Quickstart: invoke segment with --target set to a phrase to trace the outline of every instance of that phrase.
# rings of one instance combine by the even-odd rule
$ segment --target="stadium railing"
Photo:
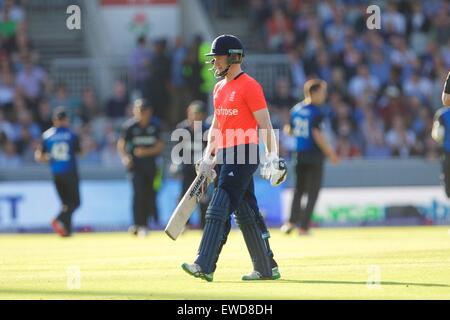
[[[130,77],[127,62],[127,57],[107,57],[103,58],[72,58],[54,59],[50,68],[50,73],[54,82],[65,82],[73,95],[80,95],[84,87],[92,84],[103,101],[112,94],[112,84],[117,80],[121,80],[128,84]],[[289,77],[290,67],[287,61],[286,55],[280,54],[256,54],[246,57],[244,65],[245,70],[259,81],[262,85],[265,91],[267,98],[272,98],[275,92],[275,88],[276,82],[279,77]]]

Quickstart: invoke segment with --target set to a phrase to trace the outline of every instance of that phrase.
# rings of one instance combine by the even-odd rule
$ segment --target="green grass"
[[[181,262],[193,262],[201,235],[198,231],[188,232],[174,242],[161,232],[152,232],[147,239],[134,238],[124,233],[107,233],[77,234],[71,239],[60,239],[53,235],[0,235],[0,299],[240,299],[450,299],[450,227],[406,227],[400,228],[316,229],[311,237],[286,236],[276,230],[272,231],[272,246],[283,277],[278,281],[240,282],[241,275],[250,271],[252,266],[242,238],[238,231],[233,231],[220,258],[214,281],[210,283],[190,277],[180,269]],[[68,270],[71,266],[79,268],[81,275],[81,289],[68,288]],[[380,286],[368,286],[372,271],[380,270]]]

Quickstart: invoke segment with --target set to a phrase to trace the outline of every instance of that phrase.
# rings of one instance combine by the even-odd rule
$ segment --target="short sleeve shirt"
[[[222,80],[216,84],[213,92],[214,104],[214,110],[219,129],[222,134],[222,138],[218,142],[218,149],[227,148],[242,144],[258,143],[257,122],[252,112],[267,108],[267,104],[262,87],[257,81],[245,73],[241,73],[236,78],[229,82]]]

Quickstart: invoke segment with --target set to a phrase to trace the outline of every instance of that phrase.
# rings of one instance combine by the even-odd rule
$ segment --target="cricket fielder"
[[[442,96],[442,102],[444,106],[450,106],[450,70],[447,76],[443,91]]]
[[[285,161],[278,157],[278,148],[262,88],[258,82],[242,71],[241,66],[244,55],[244,49],[239,39],[231,35],[221,35],[213,41],[210,53],[206,55],[211,57],[216,78],[225,78],[217,83],[213,91],[214,107],[214,115],[208,137],[208,141],[203,157],[197,164],[198,173],[203,174],[211,181],[217,177],[216,187],[206,213],[206,222],[197,257],[193,264],[184,263],[182,267],[188,274],[212,282],[217,261],[229,230],[230,215],[234,212],[236,221],[243,234],[245,242],[253,263],[254,270],[250,274],[243,276],[243,280],[267,280],[279,278],[279,274],[273,276],[271,264],[270,249],[262,231],[259,210],[254,191],[253,175],[259,166],[258,137],[258,127],[263,132],[262,136],[266,149],[267,160],[262,171],[263,177],[269,180],[274,187],[286,180],[287,172]]]
[[[298,227],[299,235],[308,235],[313,211],[317,201],[322,184],[323,169],[325,156],[329,158],[333,164],[337,164],[339,159],[335,152],[326,140],[321,128],[322,127],[323,115],[319,107],[325,102],[327,86],[325,81],[318,79],[309,79],[304,86],[304,91],[305,99],[293,107],[290,112],[291,117],[290,124],[286,126],[285,130],[296,138],[296,182],[289,221],[284,224],[281,229],[285,233],[290,233],[294,228]],[[307,202],[303,209],[301,205],[303,196],[307,196]],[[300,226],[296,225],[300,222]]]
[[[442,178],[444,182],[445,188],[445,192],[448,198],[450,198],[450,107],[450,72],[449,72],[446,80],[442,95],[442,102],[445,107],[443,107],[436,111],[434,118],[432,133],[432,138],[441,145],[442,149]]]
[[[81,153],[80,141],[77,135],[70,129],[69,118],[66,110],[62,107],[57,107],[53,114],[53,127],[44,132],[42,136],[42,142],[35,152],[35,160],[44,163],[49,163],[57,192],[62,204],[60,214],[52,220],[51,225],[55,232],[62,237],[69,237],[72,233],[72,217],[74,212],[80,205],[79,178],[77,164],[76,155]]]

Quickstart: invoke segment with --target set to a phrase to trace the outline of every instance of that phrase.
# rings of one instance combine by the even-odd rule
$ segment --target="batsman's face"
[[[228,56],[226,55],[216,55],[218,56],[214,56],[213,63],[215,69],[220,72],[224,71],[228,65]]]

